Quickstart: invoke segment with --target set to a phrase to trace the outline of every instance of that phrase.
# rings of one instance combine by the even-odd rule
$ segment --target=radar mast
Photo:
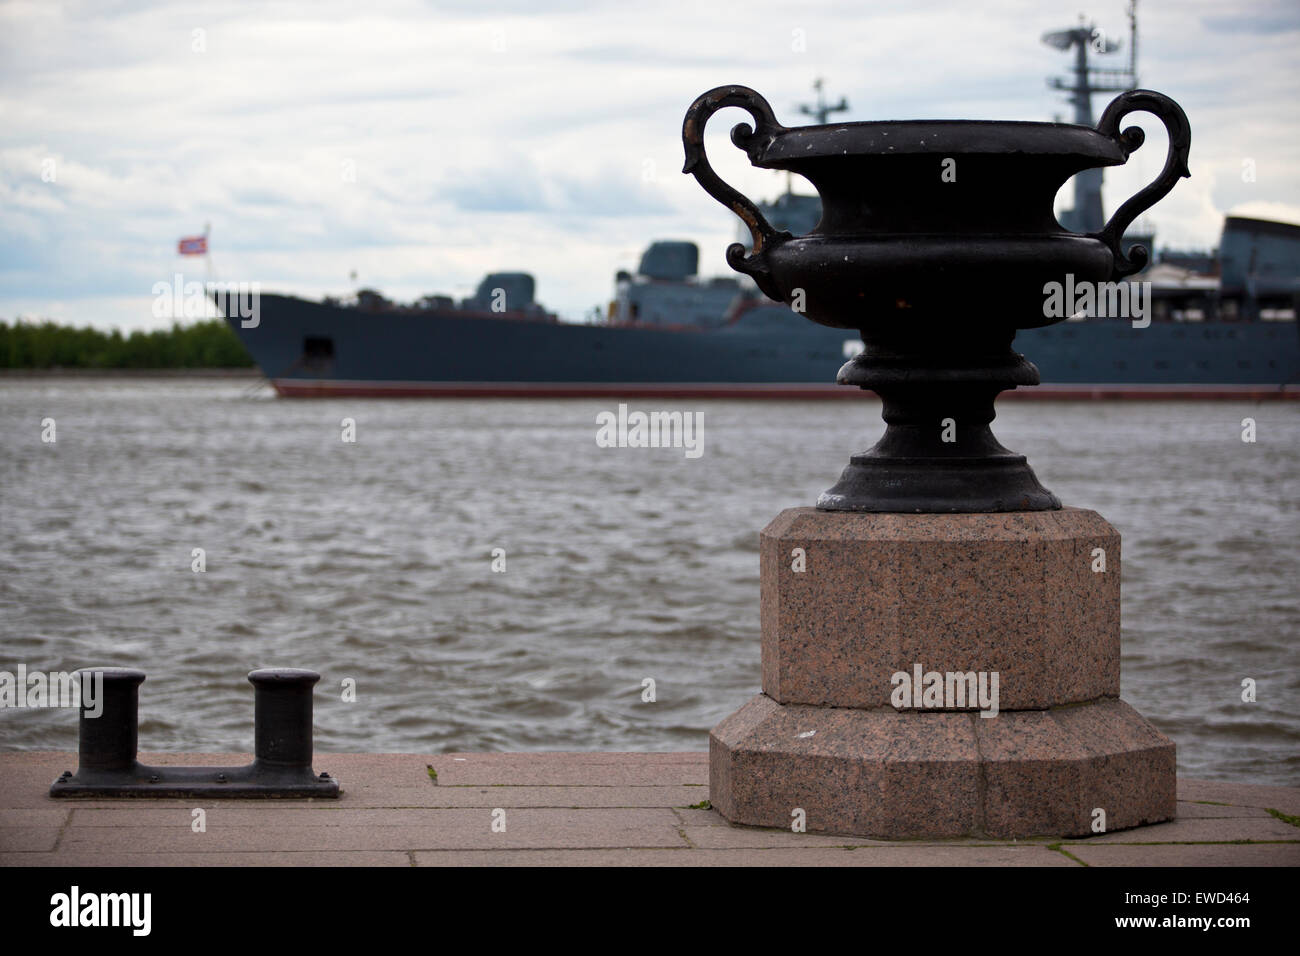
[[[1074,108],[1074,124],[1094,127],[1091,97],[1095,93],[1128,91],[1137,87],[1137,39],[1136,0],[1130,0],[1128,11],[1130,33],[1128,66],[1121,69],[1100,68],[1089,65],[1089,54],[1106,55],[1117,52],[1121,46],[1120,40],[1111,38],[1081,13],[1079,26],[1042,35],[1042,42],[1061,51],[1074,51],[1074,62],[1070,78],[1054,77],[1048,79],[1049,87],[1068,93]],[[1074,178],[1074,207],[1061,214],[1061,224],[1068,230],[1081,233],[1096,233],[1104,227],[1104,216],[1101,197],[1103,174],[1100,168],[1083,170]]]

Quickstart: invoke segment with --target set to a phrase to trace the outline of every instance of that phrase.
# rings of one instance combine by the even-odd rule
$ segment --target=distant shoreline
[[[0,368],[0,379],[39,379],[62,378],[112,379],[123,378],[138,379],[161,378],[190,378],[250,380],[263,377],[261,371],[256,368],[72,368]]]

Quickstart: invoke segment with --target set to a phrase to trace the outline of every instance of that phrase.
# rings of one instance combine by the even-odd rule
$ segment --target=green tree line
[[[0,320],[0,368],[50,369],[55,368],[151,369],[172,368],[242,368],[255,364],[234,333],[222,319],[212,319],[187,325],[173,324],[169,330],[135,331],[125,336],[117,329],[107,332],[90,327],[76,328],[48,321],[38,324],[19,321],[12,325]]]

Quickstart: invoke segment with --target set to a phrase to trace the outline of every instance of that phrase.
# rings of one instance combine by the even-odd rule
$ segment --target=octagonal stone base
[[[885,839],[977,837],[1090,836],[1101,809],[1106,832],[1173,819],[1176,802],[1175,745],[1126,703],[1114,698],[1046,710],[1006,711],[987,719],[976,713],[834,708],[779,703],[762,693],[715,727],[710,735],[710,802],[732,823],[789,829],[796,807],[805,811],[807,831]]]

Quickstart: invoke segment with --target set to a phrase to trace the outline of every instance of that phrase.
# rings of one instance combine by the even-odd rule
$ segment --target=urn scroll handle
[[[716,111],[729,107],[741,107],[751,114],[756,124],[754,128],[745,123],[738,124],[731,131],[732,142],[746,151],[752,162],[761,146],[786,128],[776,121],[769,103],[758,92],[743,86],[731,85],[716,88],[702,95],[689,107],[684,120],[682,133],[685,150],[684,173],[693,175],[706,192],[740,217],[750,231],[753,241],[753,251],[748,257],[743,243],[733,243],[726,250],[727,263],[735,270],[751,276],[765,294],[779,301],[784,298],[773,282],[765,258],[765,252],[792,238],[791,233],[774,229],[750,200],[722,180],[713,170],[706,156],[703,135],[708,120]]]
[[[1150,112],[1162,121],[1166,128],[1169,140],[1165,164],[1159,176],[1120,206],[1096,237],[1111,249],[1114,257],[1112,280],[1136,273],[1146,266],[1150,254],[1144,245],[1136,245],[1131,248],[1131,256],[1125,255],[1120,245],[1124,232],[1137,217],[1169,193],[1179,178],[1189,177],[1188,159],[1190,146],[1190,127],[1185,113],[1175,101],[1157,92],[1146,90],[1132,90],[1123,93],[1110,103],[1103,113],[1097,126],[1097,131],[1115,141],[1127,157],[1142,145],[1146,136],[1140,127],[1131,127],[1120,132],[1119,124],[1124,117],[1133,112]]]

